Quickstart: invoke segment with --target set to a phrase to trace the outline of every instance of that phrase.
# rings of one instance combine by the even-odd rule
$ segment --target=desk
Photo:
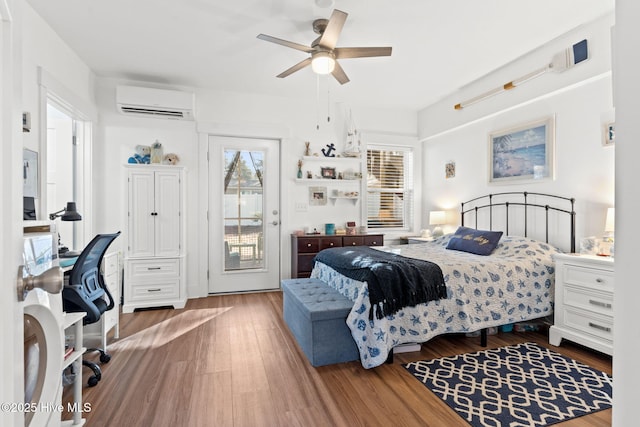
[[[252,260],[254,261],[256,260],[256,256],[257,246],[255,243],[231,243],[229,244],[230,250],[233,250],[233,248],[238,248],[238,251],[240,255],[240,259],[242,260],[242,248],[251,248],[252,250]]]
[[[62,269],[64,273],[65,272],[72,270],[75,263],[78,257],[74,257],[72,258],[59,258],[59,265]]]

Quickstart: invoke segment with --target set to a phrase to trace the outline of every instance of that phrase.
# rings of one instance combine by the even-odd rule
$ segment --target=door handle
[[[278,220],[274,220],[272,223],[272,225],[276,226],[279,225],[279,221]]]
[[[24,265],[20,265],[18,270],[17,285],[18,301],[24,301],[28,292],[36,288],[40,288],[49,293],[56,294],[61,292],[63,285],[63,270],[58,266],[52,267],[38,276],[34,276],[25,271]]]

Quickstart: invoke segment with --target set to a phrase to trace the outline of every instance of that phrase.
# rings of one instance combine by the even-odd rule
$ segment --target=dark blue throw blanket
[[[325,249],[317,254],[315,260],[323,263],[345,276],[363,282],[367,282],[371,307],[370,320],[375,315],[378,320],[395,313],[405,307],[412,306],[447,297],[446,287],[443,274],[439,266],[431,262],[407,257],[374,249],[364,246],[359,247],[344,247]]]

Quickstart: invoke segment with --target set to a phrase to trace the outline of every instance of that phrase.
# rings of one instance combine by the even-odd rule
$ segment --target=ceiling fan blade
[[[314,52],[312,48],[298,43],[292,42],[263,34],[260,34],[256,37],[259,39],[278,44],[308,53]]]
[[[346,74],[338,62],[336,61],[334,69],[332,72],[332,74],[341,85],[342,85],[350,81]]]
[[[351,58],[368,57],[391,56],[392,48],[390,47],[345,47],[333,49],[336,59]]]
[[[336,46],[338,38],[341,32],[345,22],[348,14],[344,12],[337,9],[334,9],[328,23],[326,28],[323,33],[319,41],[319,46],[328,49],[334,49]]]
[[[278,75],[277,76],[278,78],[282,78],[286,77],[295,72],[311,64],[311,58],[307,58],[291,67]]]

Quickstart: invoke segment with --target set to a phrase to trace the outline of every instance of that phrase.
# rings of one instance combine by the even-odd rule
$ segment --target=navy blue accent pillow
[[[463,251],[479,255],[490,255],[497,245],[503,233],[502,231],[496,231],[478,230],[462,226],[457,229],[455,233],[451,238],[446,248],[448,249]]]

